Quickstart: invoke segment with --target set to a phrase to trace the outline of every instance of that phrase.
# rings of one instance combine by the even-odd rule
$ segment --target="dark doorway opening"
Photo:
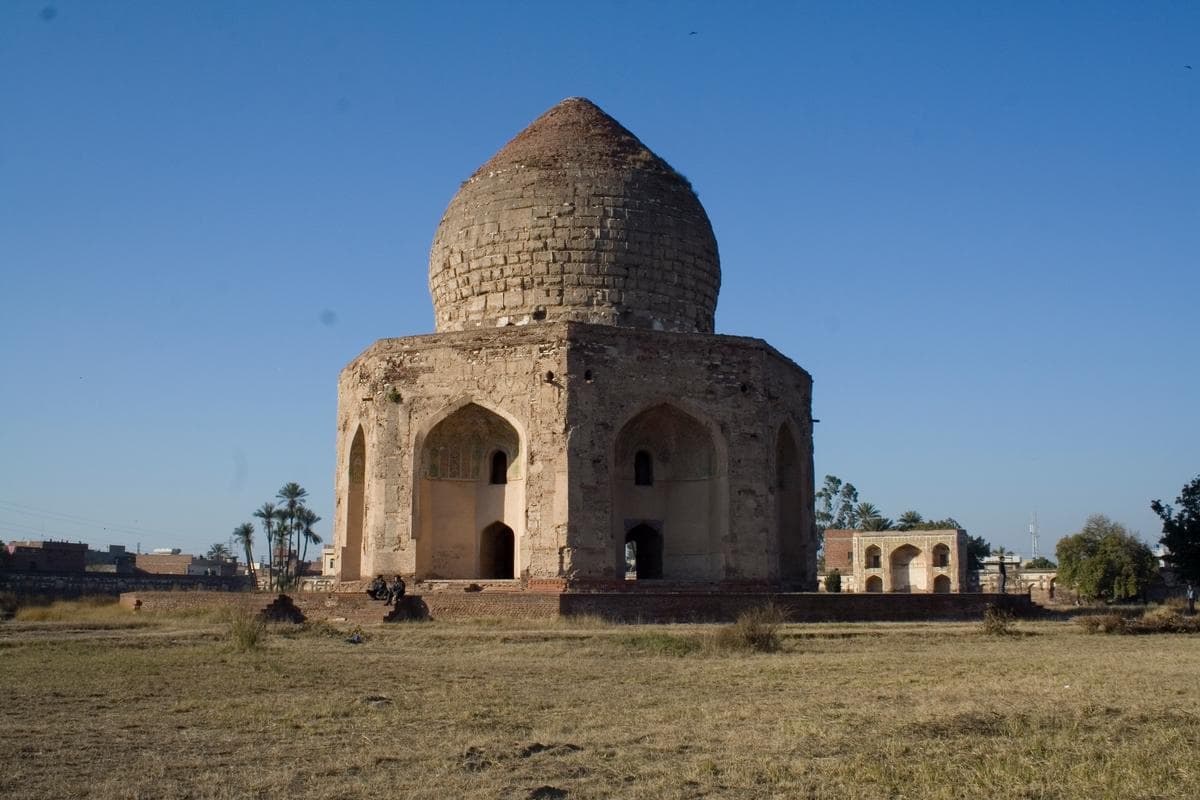
[[[499,521],[484,529],[481,539],[480,558],[481,578],[504,580],[514,578],[515,540],[513,530]]]
[[[662,579],[663,550],[662,537],[659,532],[645,524],[639,524],[627,532],[625,539],[627,557],[632,559],[632,571],[638,580],[655,579]]]
[[[504,451],[498,450],[492,455],[490,467],[490,484],[507,484],[507,479],[508,460],[507,455]]]

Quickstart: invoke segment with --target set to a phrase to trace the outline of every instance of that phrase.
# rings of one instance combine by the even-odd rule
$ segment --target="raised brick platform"
[[[436,620],[457,620],[500,617],[549,620],[560,616],[594,616],[629,623],[708,622],[733,621],[742,611],[771,602],[784,609],[792,622],[914,621],[979,618],[989,604],[1000,605],[1019,615],[1029,615],[1037,609],[1027,595],[969,594],[845,594],[791,593],[770,595],[762,593],[560,593],[481,590],[456,592],[433,592],[406,596],[401,614],[394,616],[391,608],[362,594],[339,592],[291,594],[293,602],[309,620],[343,620],[360,623],[389,621],[389,618],[423,616]],[[148,612],[173,612],[236,605],[261,611],[277,597],[274,593],[182,592],[134,592],[121,595],[121,604]]]

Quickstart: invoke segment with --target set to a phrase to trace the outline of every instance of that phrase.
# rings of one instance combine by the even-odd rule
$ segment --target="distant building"
[[[84,571],[88,546],[83,543],[48,540],[50,541],[16,541],[8,543],[6,547],[9,554],[9,569],[14,571],[67,573]]]
[[[824,546],[826,578],[835,568],[842,574],[842,592],[955,593],[967,591],[966,555],[967,549],[967,533],[962,529],[894,531],[831,530],[825,530]]]
[[[123,545],[109,545],[107,550],[96,550],[89,548],[86,552],[85,560],[86,564],[85,569],[89,572],[124,574],[132,574],[135,569],[135,554],[129,553]]]
[[[238,574],[238,564],[236,558],[217,560],[202,558],[180,552],[176,550],[158,551],[146,554],[137,554],[135,558],[135,567],[138,572],[148,574],[204,576],[234,576]]]

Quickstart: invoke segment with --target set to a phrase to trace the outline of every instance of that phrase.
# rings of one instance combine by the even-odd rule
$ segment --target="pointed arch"
[[[447,406],[421,425],[415,438],[413,459],[415,484],[413,510],[413,531],[416,541],[416,573],[419,578],[466,579],[516,575],[525,518],[525,440],[523,432],[510,417],[481,402],[460,400]],[[510,566],[501,569],[496,560],[506,552]],[[502,541],[501,528],[510,532],[512,539]]]
[[[342,534],[342,547],[340,555],[340,580],[357,580],[361,578],[364,537],[367,450],[363,428],[359,425],[353,437],[345,467],[348,491],[345,524]]]
[[[812,487],[805,487],[806,473],[800,447],[790,425],[785,422],[777,430],[775,446],[775,491],[777,544],[779,556],[779,573],[782,580],[791,581],[803,580],[807,575],[808,547],[812,529],[810,515],[806,514],[806,498]]]
[[[614,574],[622,578],[626,573],[626,544],[631,544],[643,554],[636,559],[639,578],[651,574],[671,580],[714,580],[724,576],[723,539],[728,530],[728,501],[726,451],[718,426],[674,401],[658,401],[626,417],[613,440],[610,468],[612,491],[612,537]]]
[[[906,543],[894,549],[889,558],[892,592],[902,592],[927,591],[926,560],[925,554],[916,546]]]

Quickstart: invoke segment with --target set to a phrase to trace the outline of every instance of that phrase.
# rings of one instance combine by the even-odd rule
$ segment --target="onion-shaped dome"
[[[720,278],[718,250],[709,219],[688,181],[610,116],[585,98],[568,98],[544,113],[466,180],[449,205],[437,229],[430,254],[430,284],[438,332],[544,321],[568,320],[675,331],[712,332]]]

